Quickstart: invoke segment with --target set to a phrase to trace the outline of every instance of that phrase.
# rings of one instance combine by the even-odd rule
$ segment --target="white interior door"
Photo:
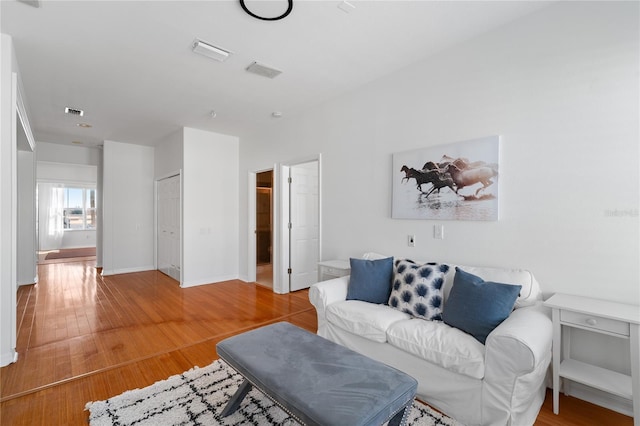
[[[319,259],[319,184],[318,161],[291,166],[290,171],[290,215],[290,252],[290,291],[294,291],[309,287],[317,281],[317,263]]]
[[[157,247],[158,270],[180,281],[181,260],[180,251],[180,236],[181,232],[180,221],[180,207],[181,203],[180,188],[180,174],[158,181],[157,192],[157,210],[158,214],[157,221],[158,226],[157,235],[158,240]]]

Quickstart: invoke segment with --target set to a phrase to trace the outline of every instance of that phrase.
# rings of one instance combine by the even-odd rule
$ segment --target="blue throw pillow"
[[[386,304],[388,300],[391,289],[391,285],[393,274],[393,257],[383,259],[373,260],[356,259],[352,258],[350,260],[351,269],[347,295],[347,300],[359,300],[379,304]]]
[[[456,271],[452,288],[443,310],[443,322],[470,334],[484,345],[488,335],[502,322],[510,315],[522,286],[490,282],[486,282],[481,278],[456,267]]]

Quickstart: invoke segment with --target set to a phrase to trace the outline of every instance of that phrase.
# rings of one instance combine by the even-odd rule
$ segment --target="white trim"
[[[204,279],[193,280],[183,283],[182,286],[184,288],[202,285],[215,284],[226,281],[234,280],[238,280],[238,275],[222,275],[220,276],[216,276]]]
[[[628,416],[633,416],[633,406],[631,400],[624,398],[575,382],[567,383],[568,379],[565,379],[565,394],[572,396],[609,409]]]
[[[101,275],[106,276],[124,274],[138,272],[152,271],[156,269],[154,267],[153,265],[149,265],[147,266],[141,267],[127,268],[111,270],[103,270]]]
[[[17,175],[17,116],[18,112],[17,101],[18,92],[17,88],[18,82],[18,78],[17,73],[13,72],[12,77],[11,127],[11,207],[11,221],[12,225],[11,236],[11,245],[13,253],[11,257],[11,321],[11,349],[14,361],[17,360],[17,353],[15,352],[17,344],[17,253],[17,232],[18,226],[17,222],[18,210],[17,192],[18,194]]]
[[[16,103],[17,113],[22,125],[29,145],[32,152],[35,150],[35,140],[31,128],[23,97],[23,92],[21,79],[17,75],[17,96]]]
[[[0,365],[4,366],[17,362],[18,358],[18,353],[14,348],[9,351],[5,353],[3,353],[0,357]]]
[[[248,173],[248,226],[247,245],[248,249],[247,258],[247,282],[255,282],[257,278],[256,256],[257,246],[256,224],[257,222],[256,214],[257,202],[256,195],[257,175],[258,171],[254,171]]]
[[[256,201],[257,174],[270,171],[273,173],[272,178],[272,216],[273,220],[272,225],[272,265],[275,265],[276,246],[275,242],[276,236],[275,231],[276,229],[275,224],[276,216],[275,212],[276,206],[276,175],[277,163],[270,168],[259,169],[248,172],[248,226],[247,245],[248,249],[247,258],[247,275],[240,278],[247,282],[256,282],[257,276],[256,257],[257,245],[256,224],[257,220],[256,215],[257,199]],[[272,289],[275,293],[275,287],[277,271],[275,267],[273,269],[272,282],[273,284]]]

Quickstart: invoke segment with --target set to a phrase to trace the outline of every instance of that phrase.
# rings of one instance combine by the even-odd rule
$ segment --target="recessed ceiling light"
[[[283,116],[282,112],[278,111],[274,111],[273,113],[272,111],[272,117],[275,118],[281,118]]]
[[[192,43],[192,50],[196,53],[203,55],[220,62],[223,62],[228,59],[231,53],[230,52],[197,39]]]
[[[209,115],[209,117],[213,119],[214,118],[216,118],[217,114],[218,113],[214,110],[212,110]]]
[[[77,126],[83,128],[91,128],[92,126],[91,124],[85,123],[78,123]]]
[[[80,145],[85,144],[81,141],[74,140],[73,142],[72,140],[72,144]]]

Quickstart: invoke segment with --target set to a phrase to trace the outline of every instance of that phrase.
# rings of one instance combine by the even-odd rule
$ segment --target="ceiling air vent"
[[[274,78],[283,72],[281,71],[256,62],[251,63],[246,69],[246,71],[252,73],[269,78]]]
[[[71,115],[79,116],[83,116],[84,114],[85,113],[81,110],[68,107],[65,107],[65,113]]]

